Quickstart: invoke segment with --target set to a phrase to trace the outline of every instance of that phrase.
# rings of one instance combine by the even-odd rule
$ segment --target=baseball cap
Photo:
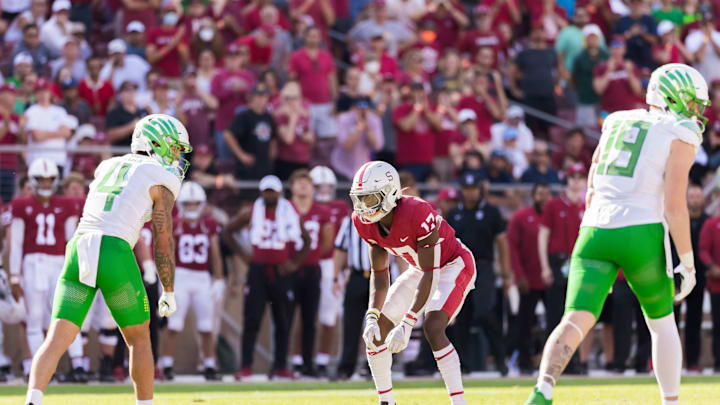
[[[127,24],[126,31],[129,32],[133,32],[144,33],[145,31],[145,26],[142,22],[135,20],[134,20]]]
[[[449,187],[441,190],[440,191],[437,196],[437,200],[440,201],[445,201],[456,200],[458,197],[457,190],[454,188]]]
[[[668,33],[673,31],[675,28],[675,26],[671,21],[667,20],[663,20],[658,24],[657,29],[657,34],[658,36],[662,36]]]
[[[64,90],[73,88],[77,88],[78,82],[73,78],[69,78],[69,79],[61,83],[60,86],[61,90]]]
[[[609,45],[611,48],[616,47],[621,47],[625,46],[625,41],[623,36],[621,35],[616,35],[614,36],[613,36],[611,41]]]
[[[272,190],[278,192],[282,192],[282,184],[280,180],[277,176],[273,175],[267,175],[260,180],[259,185],[259,191]]]
[[[490,156],[492,158],[498,157],[500,158],[507,159],[508,157],[506,151],[502,149],[497,149],[493,150]]]
[[[367,97],[359,97],[354,100],[354,105],[359,108],[369,108],[371,105],[370,99]]]
[[[461,175],[459,182],[462,187],[475,187],[480,185],[482,178],[478,173],[474,172],[466,172]]]
[[[486,5],[485,4],[481,4],[474,8],[473,12],[475,16],[484,15],[488,14],[490,12],[490,8]]]
[[[48,80],[44,78],[39,78],[36,82],[35,86],[35,90],[37,91],[42,90],[50,90],[52,87],[52,83]]]
[[[463,109],[459,111],[458,116],[458,120],[461,124],[462,123],[466,121],[476,121],[477,117],[476,113],[471,109]]]
[[[64,10],[70,10],[71,8],[71,4],[69,0],[55,0],[55,1],[52,6],[52,12],[55,13]]]
[[[138,89],[138,85],[134,82],[129,80],[124,80],[120,86],[118,91],[121,92],[128,90],[136,90]]]
[[[14,57],[13,62],[13,66],[16,66],[23,63],[31,64],[33,63],[33,59],[31,55],[29,53],[25,52],[20,52]]]
[[[197,155],[210,155],[211,151],[208,145],[206,144],[199,144],[194,150],[194,154]]]
[[[595,35],[601,38],[603,38],[603,34],[599,26],[595,24],[588,24],[583,27],[582,32],[584,37],[586,38],[591,35]]]
[[[251,92],[252,95],[268,95],[269,91],[266,85],[262,83],[257,83],[254,87]]]
[[[128,50],[127,49],[125,42],[121,39],[114,39],[108,43],[108,52],[109,54],[124,53]]]
[[[507,111],[507,115],[508,119],[512,119],[523,118],[524,116],[524,111],[521,107],[516,105],[513,105],[509,107]]]
[[[91,124],[82,124],[77,128],[75,132],[74,139],[78,142],[84,139],[94,139],[97,134],[96,128]]]
[[[10,92],[14,94],[18,93],[14,86],[7,84],[7,83],[1,86],[0,87],[0,93],[6,92]]]
[[[568,177],[570,177],[576,174],[583,174],[583,175],[587,174],[587,171],[584,165],[584,164],[578,162],[571,165],[566,171],[567,178]]]

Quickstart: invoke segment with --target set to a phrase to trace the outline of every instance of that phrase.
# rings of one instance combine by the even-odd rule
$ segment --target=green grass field
[[[155,405],[208,405],[377,405],[377,400],[371,383],[360,382],[340,383],[296,383],[235,384],[210,384],[196,385],[162,384],[156,386]],[[555,392],[554,404],[563,405],[578,404],[621,404],[625,405],[660,404],[658,390],[654,378],[629,378],[607,379],[562,379]],[[48,390],[42,405],[134,405],[131,385],[93,385],[87,386],[53,385]],[[465,385],[466,398],[469,404],[508,405],[522,405],[534,381],[529,379],[505,379],[497,380],[467,381]],[[413,381],[395,383],[395,399],[399,405],[420,405],[449,404],[442,381]],[[681,391],[682,404],[703,405],[720,405],[720,378],[716,377],[693,377],[684,379]],[[18,386],[0,386],[0,405],[23,404],[25,388]]]

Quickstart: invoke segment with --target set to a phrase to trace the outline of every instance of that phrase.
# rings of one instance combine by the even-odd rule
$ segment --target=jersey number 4
[[[127,183],[126,175],[131,165],[130,163],[123,163],[122,165],[118,162],[109,170],[102,180],[97,189],[97,192],[103,193],[107,193],[107,195],[104,207],[104,211],[109,211],[111,210],[116,196],[121,193],[124,187]],[[114,183],[108,184],[111,178],[114,178]]]
[[[650,126],[650,122],[640,121],[630,121],[626,120],[614,122],[610,130],[610,134],[603,148],[597,169],[597,174],[604,175],[611,175],[629,177],[633,177],[634,171],[638,161],[641,150]]]

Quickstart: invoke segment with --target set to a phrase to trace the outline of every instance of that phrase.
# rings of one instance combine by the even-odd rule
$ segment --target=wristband
[[[20,277],[17,275],[11,275],[9,279],[10,284],[20,284]]]
[[[691,250],[690,252],[683,254],[679,256],[681,264],[688,269],[693,269],[694,267],[694,258],[693,253]]]
[[[403,321],[407,324],[412,328],[417,322],[418,321],[417,314],[415,313],[410,310],[405,315]]]
[[[377,319],[379,319],[380,313],[379,309],[371,308],[367,310],[366,313],[365,317],[372,316],[376,318]]]
[[[377,270],[378,269],[371,269],[371,272],[374,273],[381,273],[389,270],[389,268],[387,265],[385,268]]]

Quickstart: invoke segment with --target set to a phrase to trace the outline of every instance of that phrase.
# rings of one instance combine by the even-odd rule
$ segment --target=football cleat
[[[270,379],[273,380],[282,381],[286,381],[293,380],[294,376],[291,371],[286,368],[280,368],[282,369],[277,369],[272,371],[270,375]]]
[[[552,400],[549,400],[545,399],[544,395],[535,387],[533,391],[530,395],[530,396],[526,402],[525,405],[552,405]]]
[[[243,367],[241,370],[237,371],[235,375],[235,379],[236,381],[240,381],[251,376],[252,375],[250,367]]]
[[[326,365],[318,365],[317,369],[316,370],[316,374],[318,378],[324,378],[322,379],[328,378],[329,374],[328,370]]]
[[[167,381],[173,381],[174,379],[174,372],[172,367],[165,367],[163,370],[164,379]]]
[[[217,372],[215,368],[207,367],[206,367],[203,374],[206,381],[216,381],[221,380],[221,379]]]

